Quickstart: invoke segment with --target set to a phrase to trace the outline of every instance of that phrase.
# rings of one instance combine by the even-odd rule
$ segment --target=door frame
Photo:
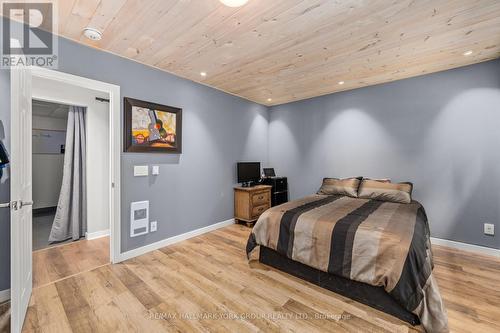
[[[108,94],[109,98],[109,123],[110,131],[109,135],[110,143],[109,151],[110,159],[110,165],[109,176],[110,182],[109,187],[110,209],[109,213],[110,241],[110,259],[111,263],[116,263],[120,261],[121,241],[120,196],[120,182],[121,176],[120,172],[121,142],[121,119],[120,96],[120,86],[62,72],[39,67],[31,67],[32,77],[46,79],[82,88],[99,91]],[[38,95],[31,98],[39,99]]]

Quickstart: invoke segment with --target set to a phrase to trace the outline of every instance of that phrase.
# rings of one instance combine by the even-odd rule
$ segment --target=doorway
[[[100,195],[92,196],[100,206],[94,210],[103,211],[102,207],[106,208],[105,213],[106,217],[98,220],[109,224],[108,229],[87,230],[84,240],[55,246],[40,250],[45,251],[57,250],[75,254],[82,252],[82,244],[101,240],[101,246],[93,250],[91,257],[95,258],[98,254],[106,253],[107,262],[119,262],[120,246],[120,138],[120,92],[118,86],[43,68],[32,67],[11,70],[11,113],[12,141],[11,180],[11,270],[11,327],[14,332],[21,332],[33,284],[33,271],[37,263],[32,260],[32,189],[32,175],[31,168],[39,166],[31,164],[32,154],[32,112],[31,104],[32,100],[63,105],[76,105],[89,107],[89,100],[83,102],[70,92],[77,91],[80,95],[82,91],[92,92],[93,102],[97,102],[96,97],[107,100],[106,112],[101,114],[107,121],[104,125],[97,119],[93,119],[102,127],[94,126],[99,131],[103,132],[108,142],[98,146],[103,157],[98,159],[107,162],[104,173],[106,177],[99,182],[102,187],[96,190]],[[69,255],[65,260],[71,263],[75,259]],[[80,248],[66,249],[77,244]],[[65,267],[54,267],[58,272]],[[102,172],[102,165],[97,168]]]
[[[54,83],[50,88],[58,92],[49,94],[45,91],[41,91],[40,86],[46,87],[49,83],[44,80],[33,78],[33,95],[44,95],[45,100],[34,99],[32,104],[33,128],[32,142],[33,208],[33,251],[82,239],[93,239],[109,236],[109,219],[110,201],[108,187],[110,183],[108,150],[109,144],[109,108],[107,94],[87,89],[71,87],[63,87]],[[85,102],[85,106],[62,104],[48,99],[63,96],[69,101],[81,104]]]
[[[32,120],[33,135],[32,139],[33,229],[33,289],[109,263],[109,213],[110,209],[109,176],[109,111],[108,94],[91,89],[79,87],[42,78],[34,77],[32,81]]]

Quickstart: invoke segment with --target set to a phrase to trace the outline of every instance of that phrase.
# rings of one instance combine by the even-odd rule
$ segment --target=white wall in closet
[[[33,157],[33,193],[34,209],[53,207],[57,206],[62,180],[64,154],[41,154],[34,152]],[[38,129],[62,131],[66,131],[67,117],[61,118],[42,116],[38,116],[38,107],[35,102],[33,105],[33,121],[32,123],[33,129]]]

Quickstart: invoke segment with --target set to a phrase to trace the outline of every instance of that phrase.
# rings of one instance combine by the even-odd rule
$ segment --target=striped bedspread
[[[432,274],[433,265],[428,224],[426,214],[421,204],[415,201],[409,204],[404,204],[334,195],[313,195],[271,208],[262,214],[254,227],[247,244],[247,253],[248,257],[256,246],[262,245],[272,249],[289,258],[320,270],[353,280],[376,286],[383,286],[389,295],[405,308],[419,316],[421,323],[427,332],[448,332],[447,317],[436,282]]]

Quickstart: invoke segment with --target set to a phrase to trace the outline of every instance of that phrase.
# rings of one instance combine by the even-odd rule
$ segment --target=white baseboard
[[[235,223],[234,219],[229,219],[224,221],[194,230],[175,236],[135,249],[122,253],[118,255],[118,262],[126,260],[155,250],[190,238],[195,237],[200,235]]]
[[[483,254],[498,257],[500,257],[500,249],[491,248],[487,247],[470,244],[454,241],[443,239],[431,237],[431,243],[436,245],[440,245],[465,251]]]
[[[108,236],[110,235],[110,230],[108,229],[99,231],[95,232],[91,232],[91,233],[86,232],[85,235],[86,239],[89,240],[95,239]]]
[[[9,300],[10,298],[10,289],[0,290],[0,303],[2,303]]]

